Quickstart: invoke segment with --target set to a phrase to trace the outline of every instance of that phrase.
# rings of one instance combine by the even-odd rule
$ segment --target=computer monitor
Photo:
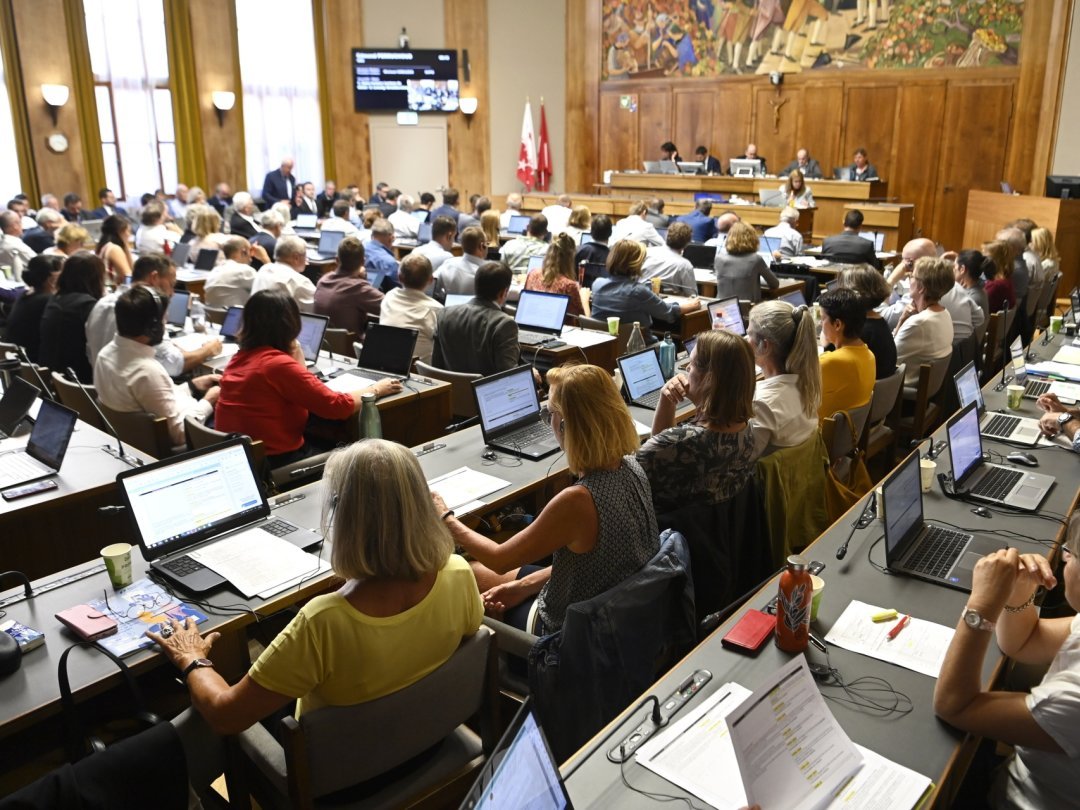
[[[1080,199],[1080,176],[1049,175],[1046,179],[1046,191],[1045,196],[1053,198],[1066,199]]]
[[[658,162],[658,169],[660,174],[679,174],[678,164],[673,160],[662,160]]]
[[[678,165],[679,171],[684,174],[693,174],[704,173],[705,164],[701,162],[688,161],[686,162],[680,162]]]
[[[736,158],[732,158],[729,162],[729,170],[731,175],[736,176],[755,176],[761,174],[762,170],[762,163],[760,159]]]

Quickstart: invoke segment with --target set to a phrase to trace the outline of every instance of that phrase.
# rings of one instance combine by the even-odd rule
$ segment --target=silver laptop
[[[307,254],[310,258],[317,260],[324,260],[336,257],[338,246],[345,236],[344,231],[322,230],[320,233],[318,247],[314,250],[308,249]]]
[[[418,335],[417,329],[384,325],[371,320],[367,326],[366,333],[356,369],[350,369],[348,373],[375,381],[385,378],[391,378],[404,382],[409,379]]]
[[[1010,346],[1013,374],[1016,384],[1025,386],[1023,397],[1030,399],[1036,399],[1045,394],[1055,394],[1063,403],[1072,404],[1080,401],[1080,384],[1061,380],[1055,380],[1037,379],[1028,375],[1025,357],[1026,353],[1019,335]]]
[[[301,237],[314,236],[317,231],[318,218],[317,214],[306,213],[297,215],[293,223],[293,229],[295,234]]]
[[[741,308],[737,296],[709,302],[707,306],[712,329],[725,329],[739,335],[744,336],[746,331],[741,312]]]
[[[301,548],[309,548],[322,542],[321,536],[274,516],[253,470],[249,443],[244,437],[119,473],[116,482],[124,498],[143,557],[163,577],[193,593],[207,592],[227,583],[223,577],[192,559],[189,552],[241,531],[255,529],[286,540]]]
[[[0,455],[0,490],[55,475],[59,472],[78,419],[77,412],[48,399],[43,399],[25,448]]]
[[[643,168],[646,173],[660,173],[659,161],[643,161]]]
[[[802,290],[796,290],[783,294],[778,300],[784,301],[795,307],[806,306],[806,301],[805,296]]]
[[[989,463],[984,460],[978,414],[975,403],[970,403],[950,419],[947,425],[948,442],[955,487],[958,493],[969,498],[1002,505],[1019,510],[1034,511],[1050,491],[1056,479],[1052,476]]]
[[[185,291],[175,290],[169,300],[166,315],[166,326],[170,333],[182,332],[185,327],[190,305],[191,294]]]
[[[655,409],[659,403],[661,392],[665,379],[659,362],[657,350],[652,347],[616,358],[622,376],[625,390],[631,404],[650,409]],[[691,404],[689,400],[684,399],[675,406],[679,408]]]
[[[171,259],[178,269],[185,266],[188,260],[191,246],[189,242],[179,242],[172,248]]]
[[[907,574],[913,577],[970,592],[972,584],[972,570],[981,557],[1005,547],[1006,543],[927,523],[924,519],[919,452],[914,452],[882,483],[882,505],[884,525],[886,567],[890,572]]]
[[[313,367],[316,363],[320,351],[323,345],[325,332],[328,325],[328,317],[309,313],[301,313],[301,331],[297,337],[297,341],[301,348],[308,367]]]
[[[556,452],[560,447],[549,422],[543,418],[531,366],[524,365],[471,382],[477,406],[483,438],[487,445],[515,455],[536,460]]]
[[[991,438],[1029,446],[1033,446],[1038,442],[1041,432],[1038,420],[1009,414],[987,412],[974,362],[970,362],[953,376],[957,394],[961,408],[973,403],[978,414],[979,428],[982,435]]]
[[[507,234],[512,235],[523,235],[525,234],[531,219],[528,215],[512,215],[509,220],[506,230]]]
[[[541,345],[557,339],[562,331],[569,302],[569,295],[523,290],[520,294],[515,315],[515,320],[519,328],[518,343],[525,345]]]

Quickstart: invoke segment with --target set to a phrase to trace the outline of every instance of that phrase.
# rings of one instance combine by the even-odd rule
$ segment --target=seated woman
[[[55,245],[43,251],[43,255],[59,256],[64,259],[85,248],[89,235],[88,231],[80,225],[73,223],[67,223],[59,228],[55,235]]]
[[[552,427],[578,483],[559,492],[529,526],[501,544],[474,532],[454,517],[437,492],[431,494],[437,509],[447,522],[454,542],[481,563],[474,569],[487,611],[520,628],[539,635],[560,630],[568,605],[598,596],[641,569],[659,551],[659,537],[648,480],[633,454],[639,445],[632,419],[609,373],[594,365],[558,366],[549,371],[550,398],[548,402]],[[552,565],[542,568],[528,564],[552,556]]]
[[[972,591],[947,652],[934,692],[934,710],[941,719],[962,731],[1014,745],[1014,752],[1004,768],[999,768],[988,798],[994,808],[1075,808],[1080,806],[1076,788],[1080,749],[1080,616],[1042,619],[1033,603],[1039,588],[1051,589],[1058,583],[1045,557],[1037,554],[1021,554],[1009,548],[980,559],[975,567]],[[981,690],[985,654],[995,634],[998,647],[1007,656],[1020,663],[1047,667],[1046,675],[1029,693]],[[1063,552],[1064,597],[1074,612],[1080,608],[1080,519],[1073,517]]]
[[[603,320],[609,317],[619,317],[621,324],[637,322],[641,325],[646,342],[655,342],[649,332],[654,318],[667,323],[678,323],[682,313],[695,311],[701,308],[701,302],[696,299],[686,299],[681,302],[666,301],[654,293],[650,285],[640,283],[639,279],[646,252],[645,245],[630,239],[624,239],[614,244],[608,254],[607,263],[608,277],[598,279],[593,283],[591,302],[592,317]]]
[[[570,236],[563,232],[554,236],[548,249],[544,255],[542,267],[528,272],[524,289],[569,295],[569,302],[567,313],[575,316],[584,314],[577,271],[574,260],[576,247]]]
[[[562,232],[569,236],[574,242],[575,248],[580,247],[582,235],[590,231],[592,218],[590,209],[586,206],[582,205],[577,205],[572,208],[566,229]]]
[[[1002,311],[1007,302],[1009,309],[1015,309],[1017,301],[1011,278],[1013,266],[1011,247],[1004,241],[997,240],[982,244],[981,251],[992,263],[984,266],[983,272],[987,279],[984,287],[988,301],[990,313]]]
[[[875,358],[860,336],[865,318],[865,302],[855,291],[840,288],[820,295],[818,302],[822,310],[822,338],[835,348],[822,354],[819,359],[821,374],[821,403],[818,416],[823,420],[839,411],[847,411],[867,404],[873,391],[876,367]]]
[[[493,209],[489,209],[481,213],[480,220],[480,226],[484,233],[488,245],[492,247],[497,248],[500,243],[500,216],[498,211]]]
[[[80,251],[64,261],[57,283],[57,293],[46,303],[40,324],[40,363],[61,374],[70,366],[75,372],[80,382],[92,384],[92,369],[87,355],[85,323],[96,302],[105,295],[105,267],[101,259],[89,251]]]
[[[22,274],[22,280],[28,289],[15,301],[3,333],[3,341],[23,347],[31,362],[39,362],[41,331],[41,322],[45,308],[56,290],[58,278],[62,268],[62,259],[58,257],[41,255],[31,258]]]
[[[742,222],[737,222],[730,228],[724,248],[717,250],[714,266],[717,278],[717,298],[737,297],[742,300],[757,302],[761,300],[761,280],[773,289],[779,287],[779,281],[758,251],[760,241],[754,227]]]
[[[105,264],[109,281],[115,286],[123,285],[131,275],[134,261],[131,254],[130,243],[132,233],[130,223],[123,217],[113,214],[102,222],[101,233],[96,249],[97,254]]]
[[[200,251],[204,249],[217,251],[215,265],[221,265],[225,260],[223,249],[224,243],[229,237],[221,231],[222,217],[212,206],[201,206],[196,209],[196,213],[190,219],[190,227],[195,236],[190,242],[189,255],[193,263],[198,259]]]
[[[726,330],[714,330],[699,334],[685,374],[678,374],[665,384],[653,418],[653,436],[637,451],[637,458],[650,482],[655,510],[658,514],[674,510],[688,503],[719,504],[737,494],[754,468],[758,455],[749,421],[753,414],[755,375],[753,351],[742,337]],[[695,420],[678,425],[674,424],[676,406],[684,397],[693,402],[697,410]]]
[[[984,319],[989,318],[991,311],[988,298],[984,284],[984,272],[994,273],[993,262],[977,250],[964,250],[957,255],[954,265],[954,279],[963,289],[965,294],[980,307],[984,314]]]
[[[947,309],[939,303],[940,298],[953,288],[954,282],[951,264],[945,260],[924,256],[916,261],[910,277],[910,293],[912,301],[901,314],[894,336],[897,351],[898,363],[906,364],[905,385],[915,385],[919,377],[921,364],[948,356],[952,352],[953,332],[952,318]]]
[[[814,207],[815,203],[811,190],[806,186],[804,176],[800,170],[796,169],[789,174],[787,179],[780,189],[786,196],[786,205],[800,209]]]
[[[220,383],[220,397],[216,408],[215,427],[220,431],[242,433],[263,441],[268,463],[276,468],[329,449],[324,443],[306,441],[304,431],[310,413],[326,419],[346,419],[359,411],[362,393],[383,396],[399,392],[402,386],[397,380],[385,379],[352,393],[342,393],[331,390],[308,370],[297,340],[301,324],[298,306],[293,298],[278,290],[256,292],[245,304],[238,351],[228,363]]]
[[[327,705],[347,706],[372,700],[418,682],[448,660],[463,640],[477,631],[483,615],[476,583],[468,564],[453,553],[453,543],[430,501],[421,465],[407,448],[388,441],[366,440],[334,452],[326,466],[323,533],[331,542],[332,571],[346,581],[338,591],[311,599],[236,684],[230,686],[207,660],[219,633],[200,634],[194,622],[171,622],[172,635],[149,633],[180,672],[190,692],[192,707],[173,720],[184,746],[191,785],[201,792],[224,768],[224,744],[219,735],[236,734],[296,700],[296,716]]]
[[[890,376],[895,372],[897,364],[896,348],[892,332],[886,320],[877,309],[882,304],[890,298],[891,290],[881,273],[871,266],[866,264],[844,266],[838,276],[840,287],[852,290],[860,295],[866,308],[865,319],[859,336],[875,357],[875,379],[880,379]]]
[[[757,454],[764,455],[780,448],[797,446],[808,440],[818,428],[818,414],[821,397],[821,377],[817,349],[816,330],[812,316],[805,306],[796,308],[784,301],[768,301],[751,309],[747,336],[763,378],[757,382],[754,398],[752,426]]]

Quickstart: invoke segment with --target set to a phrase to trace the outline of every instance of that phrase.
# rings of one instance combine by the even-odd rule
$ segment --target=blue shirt
[[[375,273],[385,273],[387,278],[398,284],[398,263],[391,252],[379,242],[373,239],[365,245],[365,266],[369,279],[373,278]]]
[[[668,323],[678,323],[682,314],[678,302],[666,302],[651,291],[651,286],[623,276],[596,279],[593,285],[591,301],[592,316],[601,320],[616,316],[620,318],[620,324],[639,322],[644,330],[651,328],[653,317]]]
[[[691,227],[692,233],[692,241],[695,243],[703,243],[717,235],[715,219],[710,216],[704,214],[699,210],[695,210],[690,213],[677,218],[676,221],[686,223]]]

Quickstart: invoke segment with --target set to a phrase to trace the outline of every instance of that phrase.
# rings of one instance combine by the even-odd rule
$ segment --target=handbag
[[[862,498],[874,485],[865,463],[865,453],[859,445],[858,438],[849,412],[843,411],[846,423],[851,433],[853,451],[848,455],[849,463],[846,475],[840,476],[832,465],[827,465],[825,490],[826,498],[826,506],[830,519],[835,521]]]

